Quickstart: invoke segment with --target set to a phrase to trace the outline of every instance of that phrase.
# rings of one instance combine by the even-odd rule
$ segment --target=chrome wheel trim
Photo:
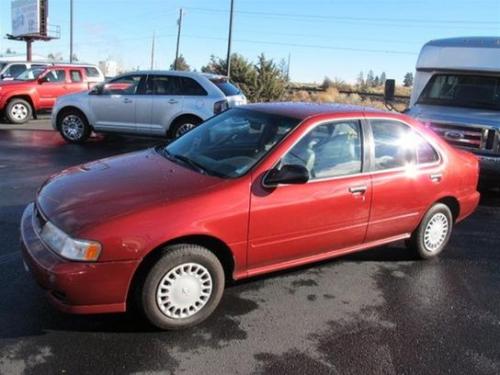
[[[73,140],[79,140],[83,136],[84,130],[84,124],[82,120],[79,116],[75,115],[68,115],[63,118],[61,123],[61,127],[64,134],[68,139]]]
[[[213,283],[212,278],[207,268],[197,263],[185,263],[172,268],[161,280],[157,288],[156,295],[157,304],[161,312],[168,317],[174,319],[183,319],[191,317],[200,311],[206,305],[210,298],[213,290]]]
[[[179,126],[176,131],[175,137],[177,138],[196,127],[196,125],[192,123],[186,123]]]
[[[10,110],[10,116],[15,119],[19,121],[25,120],[27,117],[29,112],[28,108],[25,104],[21,103],[15,103]]]
[[[446,215],[442,213],[437,213],[433,215],[427,224],[424,231],[424,244],[425,250],[432,253],[438,251],[445,241],[448,234],[449,228],[449,221]]]

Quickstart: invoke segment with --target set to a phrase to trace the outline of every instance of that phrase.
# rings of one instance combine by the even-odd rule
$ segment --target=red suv
[[[82,91],[87,90],[92,87],[95,83],[103,81],[104,77],[97,67],[85,65],[55,65],[44,68],[43,67],[28,69],[22,73],[13,80],[5,81],[0,81],[0,113],[3,113],[9,122],[17,124],[27,123],[37,112],[51,110],[56,100],[59,96]]]
[[[454,149],[410,117],[356,107],[310,104],[254,104],[232,109],[210,119],[167,145],[73,167],[49,179],[39,190],[35,203],[26,207],[21,225],[24,260],[38,282],[47,290],[51,301],[64,311],[75,313],[123,312],[131,302],[137,303],[151,322],[162,329],[179,329],[197,324],[211,314],[219,302],[226,282],[313,262],[402,240],[421,258],[432,258],[441,253],[449,239],[454,225],[472,213],[478,204],[478,160],[474,155]]]

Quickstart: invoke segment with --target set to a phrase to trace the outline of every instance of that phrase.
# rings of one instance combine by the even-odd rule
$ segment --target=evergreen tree
[[[189,65],[187,63],[183,55],[181,53],[177,59],[177,69],[174,67],[176,67],[176,63],[175,58],[170,67],[171,70],[185,71],[189,71],[191,70]]]
[[[409,87],[413,86],[413,73],[409,72],[407,73],[406,73],[403,80],[403,84],[405,87]]]

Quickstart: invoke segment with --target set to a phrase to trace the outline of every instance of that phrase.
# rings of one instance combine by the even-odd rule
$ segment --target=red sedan
[[[220,300],[226,282],[305,264],[402,240],[421,258],[432,258],[441,253],[449,239],[454,225],[472,213],[478,204],[478,159],[473,155],[453,148],[409,117],[357,107],[293,103],[251,105],[229,110],[209,120],[168,145],[98,161],[71,168],[49,179],[40,189],[35,202],[26,208],[21,225],[24,260],[36,279],[47,291],[51,301],[64,311],[75,313],[124,312],[130,303],[137,303],[153,324],[164,329],[185,328],[201,322],[213,312]]]

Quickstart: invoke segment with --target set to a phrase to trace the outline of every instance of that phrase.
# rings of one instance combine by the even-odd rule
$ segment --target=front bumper
[[[21,226],[21,240],[23,260],[39,285],[46,290],[50,301],[61,311],[79,314],[125,312],[127,296],[130,283],[139,261],[102,262],[90,263],[69,261],[59,256],[45,246],[40,239],[34,228],[33,221],[33,213],[34,203],[26,207],[22,217]]]
[[[483,182],[487,182],[497,184],[497,187],[500,186],[500,156],[488,156],[484,155],[476,154],[478,156],[480,163],[480,180]]]

